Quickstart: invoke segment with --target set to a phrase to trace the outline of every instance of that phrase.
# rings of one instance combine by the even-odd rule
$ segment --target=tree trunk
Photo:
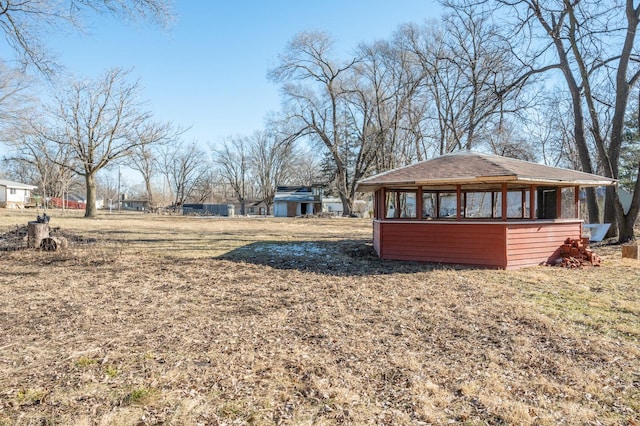
[[[585,188],[586,198],[588,217],[589,223],[600,223],[599,214],[599,208],[597,202],[597,197],[595,188],[589,187]]]
[[[631,241],[635,241],[634,226],[634,222],[630,220],[623,220],[618,224],[619,233],[618,238],[618,242],[622,244]],[[628,219],[628,217],[624,218]]]
[[[351,216],[352,210],[352,205],[351,200],[349,200],[347,196],[343,194],[339,194],[342,202],[343,208],[343,217],[347,217]]]
[[[635,240],[635,234],[634,232],[635,224],[640,213],[640,178],[638,178],[635,183],[632,189],[633,193],[631,204],[627,214],[624,214],[624,209],[617,197],[615,201],[619,233],[618,234],[618,243],[624,243],[630,241]],[[638,165],[638,169],[640,172],[640,162]]]
[[[625,135],[625,120],[630,90],[634,85],[633,80],[638,77],[633,77],[635,71],[631,71],[631,80],[628,75],[630,62],[632,61],[638,26],[640,22],[638,15],[638,9],[632,0],[627,0],[625,9],[627,21],[627,29],[622,50],[619,57],[616,75],[615,107],[612,119],[611,137],[607,157],[601,159],[604,165],[610,167],[610,177],[618,179],[619,175],[620,152],[622,148]],[[619,200],[618,188],[607,188],[607,196],[605,208],[605,218],[608,212],[612,219],[617,219],[619,242],[626,242],[634,239],[634,227],[638,212],[631,208],[626,216]],[[640,180],[640,176],[636,176],[636,180]],[[636,182],[635,189],[639,187]],[[616,235],[612,232],[612,236]]]
[[[28,233],[27,246],[30,248],[40,248],[42,240],[49,237],[49,226],[47,223],[43,223],[32,221],[28,223]]]
[[[352,212],[352,200],[349,198],[347,180],[345,170],[342,164],[338,164],[336,180],[338,192],[342,202],[343,208],[343,216],[346,217],[350,216]],[[339,160],[336,158],[336,162]]]
[[[618,209],[618,198],[616,192],[617,188],[609,185],[606,190],[603,219],[603,223],[609,223],[611,224],[605,238],[610,238],[620,234],[621,228],[624,224],[618,222],[618,218],[619,212],[615,211]],[[621,212],[624,215],[623,209]],[[624,218],[623,220],[620,222],[624,222]]]
[[[155,208],[154,203],[153,191],[150,178],[146,175],[144,179],[145,181],[145,185],[148,197],[149,208],[151,209]]]
[[[593,173],[591,157],[585,134],[585,129],[582,99],[582,90],[576,81],[562,38],[554,38],[554,45],[560,61],[560,68],[563,73],[571,97],[574,122],[574,133],[575,143],[579,156],[583,173]],[[590,223],[600,223],[599,212],[595,188],[586,188],[587,209]],[[548,35],[552,35],[551,31]]]
[[[96,199],[96,195],[97,189],[95,178],[95,173],[87,172],[85,176],[86,188],[86,197],[87,195],[85,213],[84,217],[92,218],[97,216]]]

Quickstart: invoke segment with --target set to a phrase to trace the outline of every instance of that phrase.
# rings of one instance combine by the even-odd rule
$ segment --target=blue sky
[[[72,74],[95,79],[110,67],[117,66],[132,70],[132,78],[139,78],[143,89],[142,95],[158,119],[191,128],[184,136],[188,141],[196,140],[203,144],[216,143],[228,136],[245,135],[264,128],[264,120],[268,112],[280,110],[279,88],[267,80],[267,70],[276,65],[278,56],[297,32],[305,30],[324,30],[336,39],[338,49],[346,55],[360,43],[389,38],[401,23],[438,19],[441,10],[434,0],[330,0],[320,1],[288,0],[175,1],[177,21],[170,29],[163,30],[143,22],[123,23],[106,16],[89,17],[85,34],[53,35],[47,42],[61,64]]]

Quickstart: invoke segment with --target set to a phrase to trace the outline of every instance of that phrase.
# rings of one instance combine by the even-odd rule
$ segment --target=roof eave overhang
[[[517,181],[534,185],[564,186],[596,187],[601,186],[616,186],[618,182],[614,179],[605,179],[601,180],[593,179],[583,179],[569,180],[559,179],[537,178],[520,177]]]
[[[418,181],[376,182],[369,183],[365,181],[358,184],[356,190],[360,192],[374,192],[382,187],[393,188],[397,188],[413,186],[432,186],[455,185],[475,185],[503,183],[512,184],[541,185],[556,186],[575,186],[586,187],[609,186],[617,185],[617,181],[613,179],[603,180],[569,180],[531,177],[521,177],[513,175],[511,176],[494,176],[474,177],[450,179],[432,179],[424,181]]]
[[[33,190],[37,188],[37,186],[27,185],[22,185],[24,184],[18,185],[6,185],[2,184],[1,186],[3,186],[7,188],[8,189],[16,189],[29,190]]]
[[[432,179],[421,181],[401,181],[393,182],[391,181],[382,183],[380,182],[372,183],[362,182],[358,184],[356,190],[362,192],[372,192],[383,187],[390,187],[425,186],[459,185],[472,184],[493,184],[503,182],[512,182],[518,178],[515,176],[486,176],[484,177],[463,177],[452,179],[453,178]]]

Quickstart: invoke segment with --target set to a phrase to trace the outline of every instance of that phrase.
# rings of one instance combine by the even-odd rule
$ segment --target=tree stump
[[[28,224],[28,233],[27,246],[30,248],[40,248],[42,240],[49,237],[49,227],[48,223],[41,223],[34,221],[29,221]]]
[[[48,237],[42,239],[40,246],[41,249],[45,251],[56,251],[65,250],[68,246],[68,242],[66,238],[62,237]]]
[[[640,252],[637,245],[633,244],[634,245],[623,245],[622,248],[622,257],[625,258],[636,259],[636,260],[640,259]]]

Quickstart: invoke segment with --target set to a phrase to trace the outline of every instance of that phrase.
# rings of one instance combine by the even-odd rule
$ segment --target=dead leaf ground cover
[[[0,251],[0,424],[43,425],[222,424],[639,424],[640,407],[640,264],[620,258],[620,247],[597,247],[603,267],[574,270],[538,267],[514,271],[494,271],[377,260],[371,248],[371,223],[361,219],[210,219],[137,215],[105,215],[95,220],[53,214],[52,225],[75,240],[67,252]],[[30,219],[29,215],[0,212],[0,233],[5,236]]]

